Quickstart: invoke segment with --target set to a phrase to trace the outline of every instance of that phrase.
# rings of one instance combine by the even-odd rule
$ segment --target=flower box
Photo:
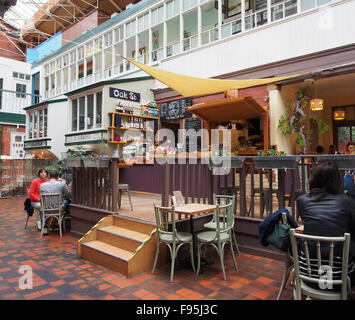
[[[354,169],[355,167],[355,155],[346,154],[344,155],[321,155],[316,158],[317,163],[318,162],[327,161],[331,161],[337,163],[338,166],[340,170],[345,170]]]
[[[298,156],[256,156],[252,158],[256,168],[269,169],[293,169],[297,168],[298,164],[297,159],[298,161]]]
[[[227,168],[225,167],[232,168],[242,168],[244,164],[244,161],[245,157],[235,156],[228,157],[222,156],[211,156],[209,160],[209,167],[212,168],[222,168],[220,167]]]
[[[77,167],[81,167],[82,165],[81,158],[65,158],[64,161],[66,167],[70,168]]]
[[[110,163],[110,158],[102,158],[98,157],[94,158],[82,158],[84,165],[84,167],[93,167],[104,168],[109,167]]]

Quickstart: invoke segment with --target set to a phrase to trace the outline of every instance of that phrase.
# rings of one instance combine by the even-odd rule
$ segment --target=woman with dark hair
[[[297,198],[297,206],[304,225],[304,234],[331,237],[343,236],[345,232],[351,234],[349,262],[350,263],[348,271],[352,281],[352,286],[355,286],[355,201],[343,192],[341,185],[341,178],[338,166],[335,162],[322,162],[313,169],[309,184],[310,192]],[[342,248],[335,248],[334,254],[340,257],[342,256]]]
[[[49,179],[47,179],[47,172],[44,168],[40,168],[42,169],[39,169],[37,174],[38,178],[33,181],[32,182],[29,191],[29,196],[31,200],[31,203],[32,207],[40,210],[40,205],[41,207],[40,200],[40,185],[45,182],[49,181]],[[37,224],[38,229],[41,230],[41,221],[38,221]],[[44,230],[44,234],[48,234],[47,230]]]

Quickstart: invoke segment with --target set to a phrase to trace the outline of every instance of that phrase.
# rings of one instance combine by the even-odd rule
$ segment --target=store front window
[[[29,112],[28,117],[28,139],[37,139],[46,138],[48,130],[47,129],[47,116],[48,112],[47,107],[45,108],[37,109]]]
[[[98,92],[96,93],[90,94],[71,100],[71,132],[87,130],[102,127],[102,92]]]

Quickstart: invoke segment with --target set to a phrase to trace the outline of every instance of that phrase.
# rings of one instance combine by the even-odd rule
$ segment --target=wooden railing
[[[87,167],[83,165],[72,168],[72,204],[93,208],[100,209],[112,212],[117,212],[117,206],[118,197],[117,186],[117,174],[118,158],[112,158],[108,166],[104,167],[97,166]]]
[[[284,163],[286,159],[291,157],[279,157],[275,158],[267,157],[234,157],[232,158],[240,160],[239,164],[232,166],[227,174],[216,174],[216,167],[212,164],[203,164],[199,158],[196,164],[190,164],[188,158],[185,164],[164,164],[163,169],[162,205],[167,206],[171,204],[170,197],[175,190],[181,190],[186,202],[212,203],[212,192],[219,194],[236,194],[237,201],[236,212],[237,216],[262,219],[279,208],[290,207],[293,217],[297,218],[296,198],[300,195],[308,192],[309,179],[312,169],[319,161],[330,160],[338,163],[342,177],[345,170],[355,168],[355,156],[325,156],[295,156],[288,163]],[[266,160],[270,162],[263,165],[259,160]]]

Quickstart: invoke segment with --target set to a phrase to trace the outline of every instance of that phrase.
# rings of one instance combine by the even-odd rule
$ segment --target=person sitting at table
[[[324,150],[323,146],[319,145],[318,145],[316,149],[316,154],[320,155],[323,154]]]
[[[328,154],[339,154],[337,150],[337,147],[333,144],[329,146],[329,149]]]
[[[353,153],[355,150],[355,143],[353,141],[349,141],[348,143],[347,141],[346,148],[346,152],[344,153],[349,154],[353,154]]]
[[[351,279],[351,286],[354,287],[355,283],[355,201],[350,197],[343,193],[341,186],[341,179],[338,165],[334,162],[327,161],[319,164],[313,169],[309,184],[309,193],[302,195],[297,198],[297,205],[304,227],[304,234],[331,237],[344,236],[344,233],[350,233],[351,237],[350,246],[348,273]],[[335,260],[341,263],[342,251],[342,247],[340,248],[335,245],[334,254]],[[324,253],[325,260],[328,253]],[[311,283],[307,284],[311,286],[315,284]]]
[[[243,136],[239,136],[238,139],[239,144],[236,147],[236,151],[243,151],[247,150],[248,146],[246,142],[246,138]]]
[[[38,209],[40,211],[41,204],[40,203],[40,185],[50,180],[47,177],[47,173],[46,169],[42,168],[38,170],[37,174],[38,178],[32,181],[29,191],[29,196],[31,200],[31,204],[34,209]],[[40,232],[42,229],[41,222],[41,218],[37,223],[37,227]],[[48,232],[45,227],[43,234],[45,235],[49,233]]]

